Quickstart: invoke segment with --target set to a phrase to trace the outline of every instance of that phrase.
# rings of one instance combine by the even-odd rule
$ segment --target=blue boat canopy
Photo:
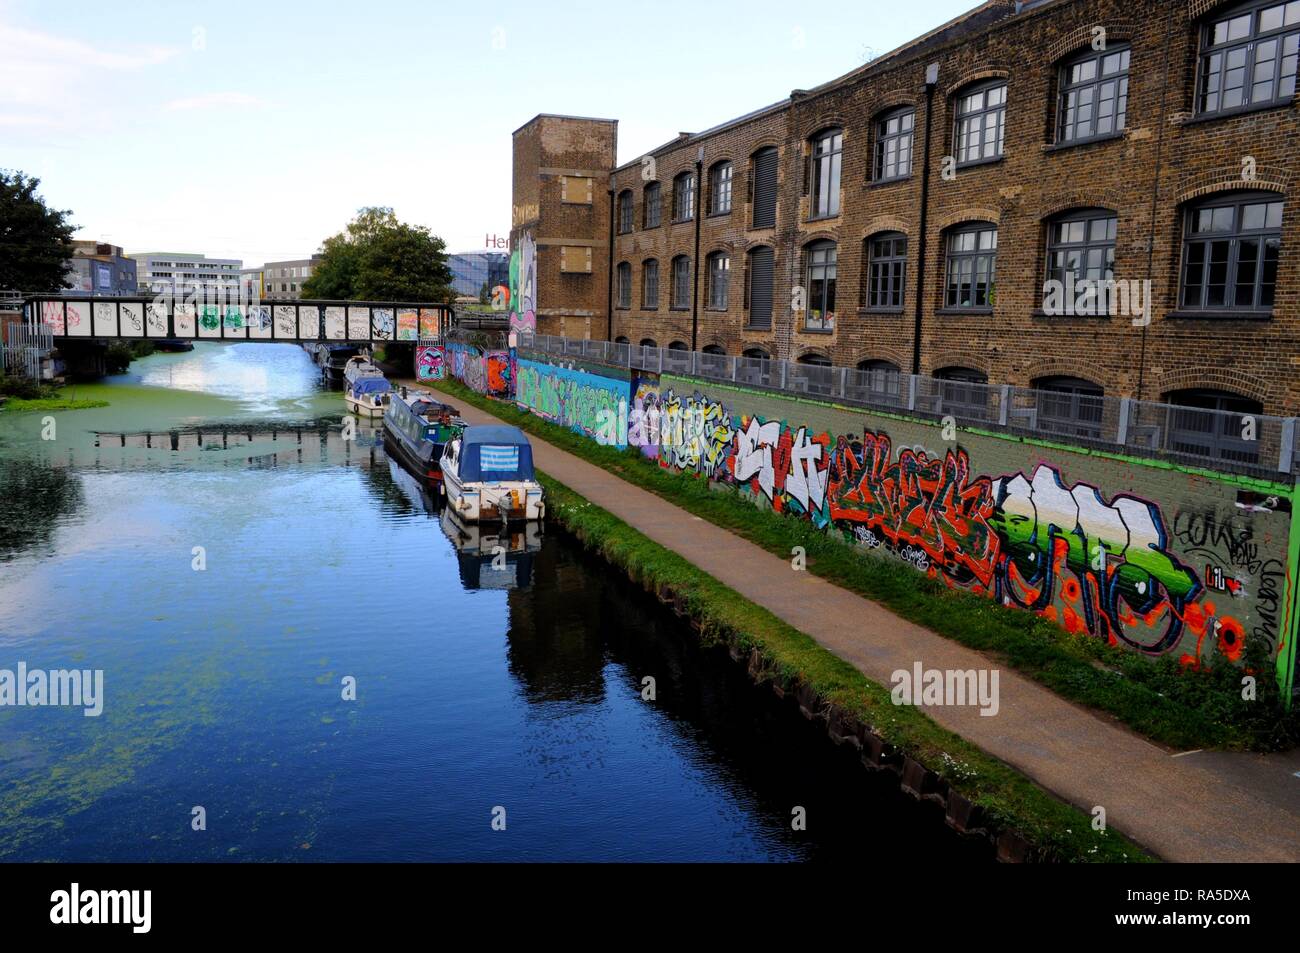
[[[383,377],[367,377],[357,379],[351,384],[353,394],[357,396],[388,393],[393,389],[387,379]]]
[[[535,479],[530,445],[525,435],[518,428],[501,425],[481,425],[468,427],[462,436],[462,446],[459,473],[463,482],[499,482],[530,481]]]

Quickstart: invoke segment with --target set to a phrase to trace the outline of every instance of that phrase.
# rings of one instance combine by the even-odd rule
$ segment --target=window
[[[616,274],[616,297],[617,307],[623,309],[630,309],[632,296],[631,285],[632,276],[630,263],[622,262],[617,265]]]
[[[671,342],[668,346],[668,350],[679,351],[688,351],[689,347],[686,342],[679,340]]]
[[[747,293],[748,327],[759,329],[771,328],[773,309],[774,268],[774,252],[771,247],[763,246],[748,252],[748,272]]]
[[[1037,392],[1037,416],[1040,429],[1054,433],[1100,439],[1104,404],[1102,387],[1079,378],[1059,376],[1036,379],[1031,385]]]
[[[1128,95],[1130,52],[1129,48],[1109,48],[1103,52],[1090,49],[1069,60],[1062,66],[1058,107],[1057,143],[1080,142],[1113,136],[1125,130]]]
[[[630,345],[630,340],[625,336],[619,336],[615,338],[615,343],[621,345]]]
[[[915,111],[911,106],[889,112],[877,122],[876,131],[875,166],[874,179],[882,182],[907,177],[911,172]]]
[[[671,287],[671,309],[686,310],[691,307],[691,265],[689,257],[683,255],[672,258]]]
[[[661,188],[659,182],[652,182],[645,187],[643,198],[643,227],[648,229],[658,227],[661,222]]]
[[[643,262],[642,308],[646,310],[657,309],[659,289],[659,264],[657,260],[651,259]]]
[[[938,370],[934,376],[940,381],[939,387],[941,400],[939,413],[961,417],[984,419],[987,413],[988,392],[987,387],[987,375],[977,370],[963,367],[949,367]]]
[[[1270,313],[1273,306],[1282,233],[1283,203],[1279,197],[1265,193],[1230,194],[1202,201],[1188,209],[1186,220],[1180,298],[1180,309],[1188,311],[1224,311]]]
[[[633,202],[631,190],[623,190],[618,197],[618,234],[630,233],[633,229]]]
[[[892,232],[874,236],[866,240],[865,247],[868,264],[863,294],[863,307],[874,310],[902,310],[907,248],[907,237],[900,233]]]
[[[695,177],[692,172],[685,172],[678,175],[674,180],[674,199],[673,219],[678,222],[691,220],[694,215],[694,199]]]
[[[1083,314],[1094,315],[1110,313],[1109,293],[1097,283],[1113,280],[1118,219],[1115,214],[1107,210],[1090,209],[1070,213],[1054,219],[1049,225],[1047,272],[1047,280],[1058,285],[1045,289],[1044,309],[1050,314]],[[1097,288],[1097,293],[1088,296],[1085,290],[1090,287]]]
[[[1259,402],[1229,392],[1213,390],[1186,390],[1167,393],[1164,401],[1187,409],[1174,410],[1170,416],[1170,450],[1242,463],[1256,463],[1259,459],[1259,443],[1255,440],[1243,440],[1243,434],[1249,430],[1243,416],[1256,417],[1262,414],[1263,408]]]
[[[960,96],[957,103],[956,156],[959,165],[966,165],[1000,158],[1004,153],[1005,123],[1007,88],[1005,82],[998,81],[971,88]]]
[[[949,234],[947,242],[946,283],[944,304],[947,308],[969,310],[991,310],[994,300],[994,290],[997,238],[997,227],[984,223],[973,223],[960,227]]]
[[[730,213],[732,205],[732,164],[728,162],[722,162],[714,165],[710,172],[710,214],[718,215]]]
[[[834,330],[837,271],[837,245],[830,241],[820,241],[809,245],[806,251],[807,259],[807,310],[805,318],[805,331],[830,331]]]
[[[657,348],[657,342],[653,339],[649,338],[645,338],[640,341],[640,347],[646,347]]]
[[[711,344],[704,347],[702,352],[705,354],[720,356],[725,356],[726,352],[725,348],[719,345],[715,345]]]
[[[870,397],[887,397],[891,402],[899,396],[900,368],[892,362],[885,360],[867,360],[858,364],[860,386],[864,387]]]
[[[823,355],[813,352],[809,352],[798,357],[796,363],[807,366],[824,367],[828,367],[832,366],[829,358]]]
[[[778,173],[778,153],[776,147],[767,147],[756,152],[753,157],[751,181],[753,210],[753,228],[775,227],[776,222],[776,212]]]
[[[730,270],[730,258],[726,254],[718,252],[709,256],[707,260],[708,293],[707,298],[709,310],[726,310],[728,306],[728,293]]]
[[[813,138],[811,154],[812,187],[811,218],[831,217],[839,214],[841,169],[843,140],[842,130],[829,129]]]
[[[770,360],[770,354],[765,350],[761,348],[747,348],[742,352],[742,357],[751,360]]]
[[[1196,111],[1201,114],[1227,113],[1260,106],[1290,103],[1296,92],[1297,56],[1300,51],[1300,0],[1285,2],[1257,0],[1228,9],[1206,24],[1202,31]]]

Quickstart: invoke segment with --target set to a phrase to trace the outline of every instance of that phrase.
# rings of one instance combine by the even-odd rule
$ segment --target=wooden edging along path
[[[995,717],[982,716],[977,706],[923,707],[928,716],[1087,813],[1104,806],[1107,822],[1164,860],[1179,862],[1295,862],[1300,859],[1300,813],[1219,772],[1206,770],[1062,698],[1011,669],[1000,668],[1000,709]],[[879,684],[889,686],[893,671],[910,670],[919,661],[925,669],[962,670],[989,668],[988,658],[894,614],[884,607],[807,572],[794,572],[789,562],[531,434],[535,464],[566,486],[804,633]],[[462,416],[471,423],[503,423],[475,406],[461,405]]]

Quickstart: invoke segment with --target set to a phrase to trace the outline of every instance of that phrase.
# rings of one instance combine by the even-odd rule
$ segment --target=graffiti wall
[[[446,372],[479,393],[505,398],[509,396],[512,388],[513,371],[509,352],[496,350],[485,352],[474,346],[458,343],[447,343],[443,349],[443,359]]]
[[[571,369],[520,358],[517,363],[515,400],[520,407],[592,438],[603,444],[624,447],[628,445],[629,416],[628,411],[629,381],[605,376],[580,369]]]
[[[415,355],[415,367],[417,380],[423,382],[441,380],[445,378],[445,359],[444,350],[441,345],[417,345]]]
[[[1293,621],[1294,581],[1287,572],[1291,509],[1289,491],[1230,476],[1201,475],[960,431],[946,443],[937,424],[877,416],[823,404],[665,375],[631,381],[626,441],[667,468],[695,473],[734,487],[761,505],[813,523],[867,549],[889,554],[942,582],[1047,617],[1074,633],[1193,666],[1239,661],[1251,641],[1276,656]],[[568,378],[553,373],[528,377],[528,406],[544,406],[544,415],[589,433],[591,411]],[[566,401],[579,400],[576,414]]]
[[[511,254],[509,266],[510,330],[534,332],[536,328],[536,244],[530,232],[523,231],[519,235]]]

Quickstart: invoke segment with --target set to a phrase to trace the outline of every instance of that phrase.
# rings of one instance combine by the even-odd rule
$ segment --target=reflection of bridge
[[[132,339],[228,340],[300,343],[306,341],[368,343],[378,341],[440,341],[452,324],[452,310],[443,304],[349,301],[249,302],[199,299],[194,301],[147,297],[77,298],[52,296],[27,298],[23,308],[28,323],[49,329],[56,344],[77,340]]]

